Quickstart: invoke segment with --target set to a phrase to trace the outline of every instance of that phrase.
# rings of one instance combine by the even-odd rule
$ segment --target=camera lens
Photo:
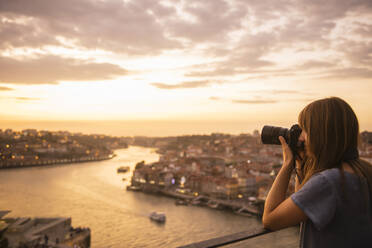
[[[271,126],[264,126],[261,133],[261,139],[263,144],[273,144],[280,145],[279,136],[283,136],[288,144],[289,142],[289,130],[286,128]]]

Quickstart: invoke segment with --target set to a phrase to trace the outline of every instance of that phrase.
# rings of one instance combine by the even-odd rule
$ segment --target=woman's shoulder
[[[319,188],[325,189],[329,190],[332,186],[340,180],[340,174],[338,169],[337,168],[333,168],[331,169],[327,169],[322,171],[315,174],[304,184],[303,189],[308,190],[314,187]]]
[[[327,181],[333,183],[338,183],[341,178],[341,170],[338,168],[330,168],[332,169],[327,169],[317,173],[310,179],[318,181],[320,180]],[[355,177],[356,175],[349,173],[344,171],[345,177],[350,177],[349,174],[351,175],[351,178]]]
[[[311,179],[318,180],[317,177],[320,177],[324,180],[329,182],[329,183],[334,185],[340,183],[340,180],[342,180],[342,173],[340,169],[338,168],[330,168],[332,169],[327,169],[315,174]],[[360,180],[357,179],[359,178],[356,174],[345,171],[343,171],[345,178],[346,181],[352,184],[356,183]]]
[[[338,180],[341,174],[340,175],[340,170],[337,168],[330,168],[332,169],[327,169],[317,173],[312,177],[322,177],[328,180]]]

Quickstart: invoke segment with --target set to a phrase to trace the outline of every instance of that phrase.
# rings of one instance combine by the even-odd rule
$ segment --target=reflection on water
[[[127,165],[131,167],[131,172],[137,162],[144,160],[148,162],[158,161],[158,156],[152,149],[137,147],[132,147],[116,151],[117,157],[111,160],[78,164],[7,170],[0,170],[0,209],[9,209],[13,212],[8,216],[37,216],[41,217],[62,216],[71,216],[74,227],[81,226],[90,227],[92,231],[92,247],[173,247],[249,229],[259,224],[258,219],[238,216],[228,212],[193,206],[176,206],[172,198],[127,191],[124,189],[130,180],[131,173],[117,174],[116,169],[120,166]],[[163,225],[159,225],[149,220],[148,215],[151,211],[161,211],[167,214],[167,222]],[[123,181],[124,176],[127,180]]]

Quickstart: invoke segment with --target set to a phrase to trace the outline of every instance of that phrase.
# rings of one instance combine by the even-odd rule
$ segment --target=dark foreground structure
[[[180,248],[210,248],[214,247],[233,248],[261,248],[265,247],[276,248],[294,248],[299,246],[299,227],[291,227],[275,232],[271,232],[262,228],[245,231],[233,234],[202,241],[194,243],[179,247]]]
[[[89,228],[73,228],[71,225],[71,218],[31,218],[27,217],[9,218],[2,218],[11,211],[0,211],[0,247],[3,248],[56,248],[73,248],[77,247],[82,248],[90,248],[90,243],[91,233]]]

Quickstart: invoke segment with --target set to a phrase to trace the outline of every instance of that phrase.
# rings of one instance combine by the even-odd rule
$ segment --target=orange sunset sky
[[[158,136],[220,132],[233,133],[251,132],[265,124],[288,126],[296,122],[299,111],[311,101],[328,96],[338,96],[348,101],[358,115],[362,130],[372,130],[371,102],[372,98],[372,1],[368,0],[310,0],[163,0],[0,0],[0,128],[64,130],[127,136],[136,135]]]

